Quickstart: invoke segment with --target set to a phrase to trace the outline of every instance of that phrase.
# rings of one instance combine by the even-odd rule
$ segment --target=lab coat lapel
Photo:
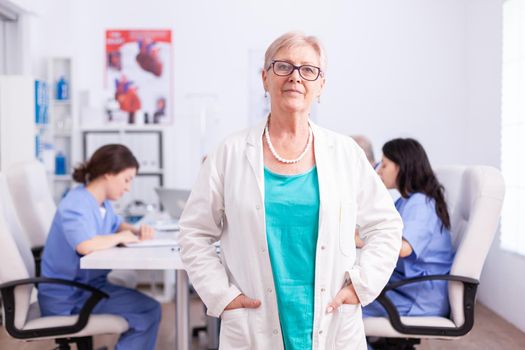
[[[326,132],[310,121],[310,125],[312,129],[314,137],[314,151],[319,183],[320,201],[319,233],[321,233],[324,225],[323,214],[332,205],[335,198],[333,186],[334,179],[330,177],[335,173],[333,168],[334,162],[333,157],[334,145],[333,140],[326,135]]]
[[[266,120],[260,123],[257,127],[252,128],[249,133],[247,139],[246,156],[251,167],[257,182],[259,191],[261,198],[261,203],[264,203],[264,166],[263,159],[262,136],[264,128],[266,124]]]

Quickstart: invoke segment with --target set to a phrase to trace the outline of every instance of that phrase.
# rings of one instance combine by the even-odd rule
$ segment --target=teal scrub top
[[[280,321],[284,344],[287,350],[311,349],[312,345],[314,302],[315,262],[318,229],[320,200],[317,170],[315,165],[311,170],[305,173],[294,175],[282,175],[274,173],[265,168],[264,174],[265,184],[265,199],[266,231],[268,246],[276,291]]]

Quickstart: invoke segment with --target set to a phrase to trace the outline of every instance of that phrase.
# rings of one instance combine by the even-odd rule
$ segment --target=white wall
[[[467,162],[471,164],[480,163],[491,165],[496,167],[500,167],[500,112],[501,78],[502,14],[501,1],[479,0],[468,0],[467,5],[467,59],[468,105],[466,141]],[[525,332],[525,304],[522,299],[525,294],[525,257],[501,249],[499,245],[499,235],[498,233],[489,253],[481,279],[479,294],[479,300]]]
[[[174,44],[174,126],[172,131],[171,172],[175,175],[167,181],[169,185],[190,187],[199,165],[201,145],[190,95],[198,92],[217,96],[217,108],[213,130],[207,133],[206,152],[227,134],[250,125],[248,88],[249,50],[264,51],[268,44],[282,32],[299,29],[317,35],[324,41],[328,54],[328,82],[318,110],[318,123],[345,133],[363,133],[371,137],[378,152],[383,142],[397,136],[412,136],[422,140],[435,164],[462,162],[466,158],[464,145],[466,122],[466,23],[465,1],[445,0],[420,2],[416,0],[386,1],[305,1],[301,2],[272,0],[263,2],[227,1],[216,2],[206,1],[180,2],[152,0],[147,2],[119,0],[109,2],[101,0],[68,2],[63,0],[53,0],[54,20],[42,34],[57,37],[62,29],[65,37],[52,43],[63,42],[59,47],[44,46],[41,50],[73,54],[75,61],[74,90],[90,90],[92,104],[101,104],[109,92],[104,91],[104,30],[114,28],[172,28]]]
[[[18,162],[23,162],[33,160],[35,151],[34,124],[35,107],[33,97],[34,85],[34,81],[31,76],[26,76],[14,75],[12,76],[0,76],[0,171],[4,171]]]
[[[34,68],[38,72],[41,55],[72,55],[75,62],[74,91],[90,90],[92,105],[101,104],[107,92],[103,91],[104,63],[104,33],[105,29],[169,28],[173,30],[174,54],[174,125],[169,130],[168,165],[173,175],[166,184],[182,187],[190,187],[199,167],[201,149],[198,124],[190,95],[197,93],[214,95],[217,99],[214,129],[207,134],[206,151],[229,133],[249,125],[249,50],[263,52],[270,41],[285,31],[298,29],[318,36],[325,44],[328,55],[327,86],[318,109],[317,123],[344,133],[364,133],[372,139],[377,153],[384,142],[394,137],[405,136],[415,137],[423,143],[434,165],[455,163],[500,165],[501,0],[443,0],[293,1],[289,0],[245,1],[184,1],[76,0],[47,0],[44,5],[38,1],[39,16],[35,19]],[[525,283],[522,275],[525,270],[525,258],[502,252],[495,241],[482,276],[480,300],[525,331],[525,304],[518,298],[525,293]]]
[[[0,68],[0,74],[13,75],[28,75],[31,73],[29,55],[25,54],[29,48],[28,37],[28,28],[26,20],[26,11],[20,7],[18,3],[7,0],[2,0],[2,9],[11,15],[9,16],[17,20],[7,21],[0,21],[0,34],[2,37],[0,40],[0,64],[3,64]]]

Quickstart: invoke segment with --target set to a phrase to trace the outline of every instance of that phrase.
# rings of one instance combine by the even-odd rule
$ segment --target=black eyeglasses
[[[304,79],[308,81],[316,81],[321,74],[321,69],[318,67],[310,65],[303,65],[297,66],[285,61],[273,60],[267,70],[273,68],[274,73],[279,76],[288,76],[292,74],[294,70],[298,70],[300,76]]]

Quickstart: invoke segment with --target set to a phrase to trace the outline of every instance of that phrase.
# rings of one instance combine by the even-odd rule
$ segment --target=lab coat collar
[[[266,120],[261,121],[258,125],[250,130],[247,137],[247,144],[256,148],[260,148],[261,153],[262,151],[262,142],[261,142],[266,124],[268,119],[264,119]],[[315,142],[321,142],[321,145],[326,146],[332,148],[334,144],[334,140],[331,138],[327,138],[323,129],[321,128],[311,120],[308,121],[310,125],[314,136]]]
[[[252,169],[257,180],[262,203],[264,203],[264,171],[263,150],[262,139],[267,120],[265,119],[249,131],[246,141],[247,142],[246,155]],[[333,138],[327,136],[326,131],[318,126],[310,120],[309,121],[314,137],[314,149],[321,193],[321,201],[325,195],[322,184],[329,181],[329,172],[327,171],[330,160],[330,154],[334,147],[334,142]]]

